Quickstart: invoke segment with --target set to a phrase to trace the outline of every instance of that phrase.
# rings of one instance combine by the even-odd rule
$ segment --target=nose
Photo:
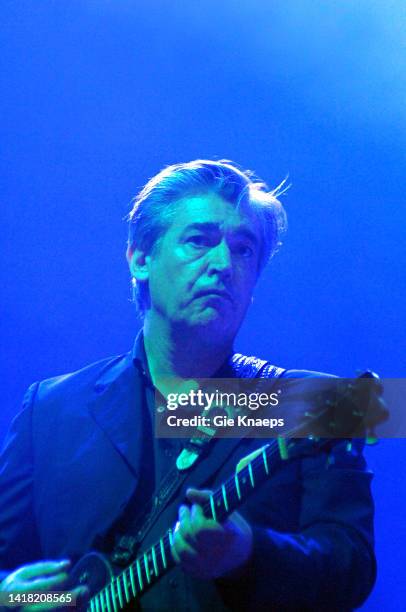
[[[209,274],[218,274],[222,277],[230,277],[232,269],[232,258],[230,249],[226,241],[224,239],[215,246],[210,249]]]

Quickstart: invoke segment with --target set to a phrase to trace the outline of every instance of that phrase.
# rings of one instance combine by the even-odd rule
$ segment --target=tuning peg
[[[359,374],[359,378],[373,378],[379,381],[380,379],[378,374],[368,369],[369,370],[365,370],[362,374]],[[359,371],[360,370],[357,370],[357,374]]]
[[[376,386],[376,388],[381,394],[383,390],[383,385],[380,378],[378,374],[368,369],[358,376],[358,378],[369,378],[373,379]]]

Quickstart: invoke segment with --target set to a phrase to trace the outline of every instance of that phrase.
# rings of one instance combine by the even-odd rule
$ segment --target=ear
[[[148,266],[149,260],[149,256],[145,254],[145,252],[137,249],[131,250],[129,246],[126,253],[126,256],[132,277],[138,281],[147,281],[149,277],[149,271]]]

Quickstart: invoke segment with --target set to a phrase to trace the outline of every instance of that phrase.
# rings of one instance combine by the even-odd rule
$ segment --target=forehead
[[[218,229],[225,232],[250,232],[259,242],[260,230],[258,219],[252,212],[241,208],[238,209],[231,203],[214,193],[195,195],[183,198],[177,201],[174,205],[174,212],[171,225],[167,232],[181,232],[199,225],[203,225],[207,228]]]

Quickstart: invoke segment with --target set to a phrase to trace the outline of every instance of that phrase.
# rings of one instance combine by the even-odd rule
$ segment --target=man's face
[[[192,332],[203,331],[218,340],[224,339],[233,340],[245,316],[257,278],[260,238],[258,222],[253,217],[238,211],[231,204],[214,193],[183,198],[177,202],[172,223],[153,252],[146,257],[151,307],[151,314],[157,314],[172,324],[190,328]]]

